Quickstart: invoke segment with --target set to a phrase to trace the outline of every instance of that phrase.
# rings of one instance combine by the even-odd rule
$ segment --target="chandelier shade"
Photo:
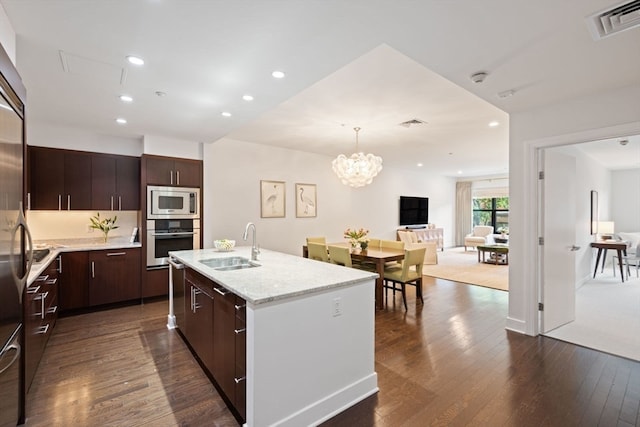
[[[343,184],[353,187],[362,187],[371,183],[373,179],[382,169],[382,158],[371,154],[366,154],[358,151],[358,133],[361,128],[354,128],[356,135],[356,152],[349,157],[341,153],[332,163],[333,172],[334,171]]]

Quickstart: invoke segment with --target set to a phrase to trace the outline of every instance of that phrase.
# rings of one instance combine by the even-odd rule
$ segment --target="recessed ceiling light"
[[[229,112],[225,112],[227,111],[221,113],[221,115],[225,117],[230,117],[233,115]]]
[[[272,74],[273,77],[279,79],[281,79],[285,77],[285,73],[281,71],[273,71]]]
[[[242,96],[243,100],[248,101],[253,101],[254,99],[255,98],[251,95],[247,94]]]
[[[162,97],[166,96],[166,93],[162,91],[156,91],[155,93],[158,97]]]
[[[498,121],[493,121],[489,122],[488,126],[491,127],[496,127],[500,124],[499,123]]]
[[[419,167],[422,167],[423,165],[423,163],[417,163],[418,168]]]
[[[456,172],[459,174],[460,174],[464,173],[460,170]]]
[[[132,64],[137,65],[139,66],[144,65],[145,61],[141,58],[136,56],[127,56],[126,59]]]
[[[127,122],[127,120],[123,118],[117,118],[116,121],[118,124],[126,124]]]
[[[128,103],[133,101],[133,98],[131,96],[127,95],[120,95],[120,100],[124,102],[128,102]]]

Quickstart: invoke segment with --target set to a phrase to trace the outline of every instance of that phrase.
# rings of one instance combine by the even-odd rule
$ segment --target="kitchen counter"
[[[214,249],[208,249],[170,252],[170,256],[230,290],[237,295],[245,299],[248,303],[256,305],[349,285],[376,278],[378,274],[352,268],[348,268],[328,263],[320,263],[316,261],[301,257],[263,249],[255,262],[259,267],[228,271],[219,271],[198,261],[215,258],[240,257],[250,259],[251,247],[245,247],[237,247],[232,251],[221,252]]]
[[[50,253],[39,262],[34,262],[27,279],[27,286],[30,286],[41,274],[51,262],[62,252],[69,252],[131,248],[142,247],[140,242],[130,243],[128,238],[114,238],[105,243],[101,240],[91,239],[65,239],[42,241],[34,241],[34,249],[49,249]]]
[[[374,331],[375,281],[377,274],[268,250],[262,248],[257,261],[258,267],[226,271],[215,270],[202,264],[200,260],[238,256],[250,259],[251,247],[238,247],[228,252],[219,252],[214,249],[170,252],[170,256],[246,300],[246,426],[286,426],[317,425],[378,391],[374,360]]]

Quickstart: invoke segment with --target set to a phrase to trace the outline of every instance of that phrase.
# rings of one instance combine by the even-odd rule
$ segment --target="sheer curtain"
[[[471,232],[472,222],[472,182],[468,181],[456,183],[456,230],[455,241],[457,246],[463,246],[465,236]]]

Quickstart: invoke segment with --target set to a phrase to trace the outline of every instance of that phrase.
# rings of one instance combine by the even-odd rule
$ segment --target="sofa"
[[[474,248],[480,245],[486,245],[495,244],[493,235],[494,227],[492,226],[475,226],[472,232],[466,236],[464,240],[465,250],[466,251],[468,247]]]

